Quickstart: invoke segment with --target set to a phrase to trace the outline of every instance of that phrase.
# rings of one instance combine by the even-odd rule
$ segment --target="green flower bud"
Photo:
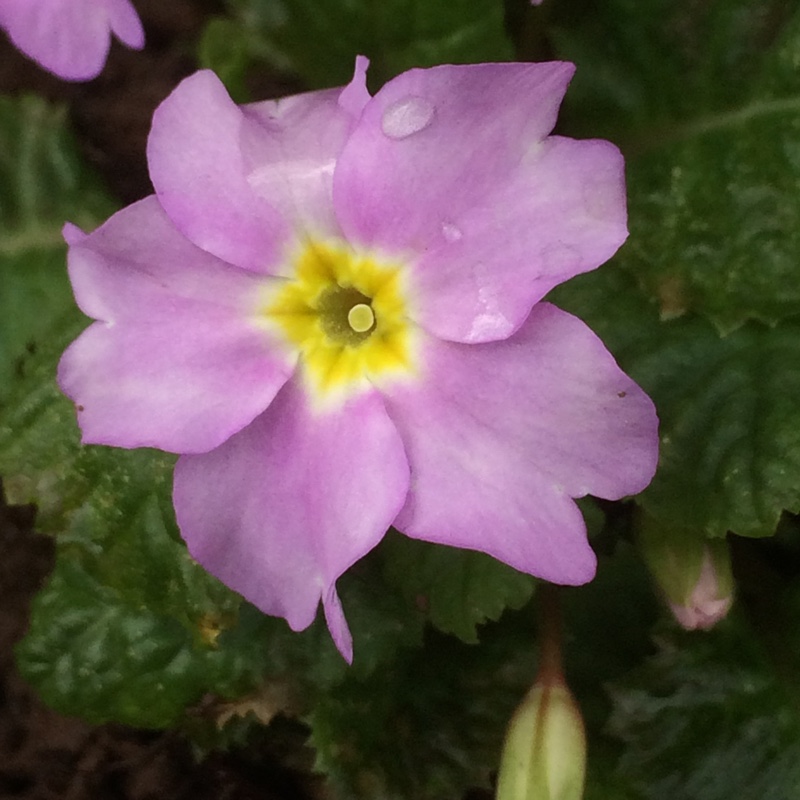
[[[506,736],[498,778],[496,800],[579,800],[583,796],[586,762],[586,736],[581,713],[569,690],[560,679],[539,678],[513,715]]]
[[[733,602],[734,586],[727,541],[723,539],[705,539],[694,532],[665,527],[648,516],[640,517],[639,542],[641,553],[674,616],[681,626],[688,630],[708,630],[726,615]]]

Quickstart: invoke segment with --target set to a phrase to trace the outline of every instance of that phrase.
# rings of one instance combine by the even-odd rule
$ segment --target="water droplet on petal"
[[[403,139],[427,128],[432,122],[435,112],[435,107],[431,101],[425,98],[417,96],[408,96],[392,104],[385,109],[382,118],[382,131],[388,137],[394,139]]]
[[[442,233],[446,241],[453,243],[459,241],[463,235],[462,231],[455,225],[448,222],[444,222],[441,227]]]

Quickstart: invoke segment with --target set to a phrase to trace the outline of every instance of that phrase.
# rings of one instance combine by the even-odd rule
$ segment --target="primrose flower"
[[[581,321],[540,300],[553,286],[608,259],[627,236],[622,157],[610,143],[549,136],[574,67],[566,63],[443,66],[405,71],[370,98],[365,81],[366,59],[358,58],[353,81],[345,87],[237,107],[214,74],[204,70],[184,80],[155,112],[147,153],[155,194],[121,211],[89,236],[67,225],[70,276],[80,308],[96,321],[66,350],[59,368],[60,386],[76,404],[84,441],[126,447],[156,447],[179,454],[173,494],[178,523],[193,558],[267,614],[284,616],[295,631],[310,625],[321,601],[335,643],[349,661],[353,645],[335,587],[337,578],[378,543],[390,525],[415,538],[484,551],[518,569],[557,583],[579,584],[592,579],[596,564],[575,499],[589,493],[612,499],[640,491],[651,480],[657,456],[657,421],[652,403]]]
[[[112,32],[125,44],[134,49],[141,49],[144,44],[144,34],[140,20],[130,0],[0,0],[0,28],[5,30],[16,47],[47,70],[66,80],[83,81],[96,77],[102,70],[108,54]]]

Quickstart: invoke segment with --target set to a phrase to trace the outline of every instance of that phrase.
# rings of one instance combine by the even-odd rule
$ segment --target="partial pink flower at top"
[[[89,236],[68,225],[70,275],[79,306],[96,321],[67,350],[59,367],[60,386],[77,405],[83,441],[125,447],[156,447],[178,454],[173,499],[180,528],[193,558],[267,614],[284,616],[295,631],[312,623],[321,599],[335,644],[349,661],[353,646],[335,586],[338,577],[378,543],[392,524],[410,537],[483,551],[527,573],[558,583],[580,584],[593,578],[596,563],[575,498],[591,493],[610,500],[640,491],[651,479],[657,459],[657,420],[652,403],[581,321],[541,300],[552,287],[607,260],[627,237],[623,161],[613,144],[549,136],[574,66],[567,63],[516,63],[445,66],[405,71],[371,98],[365,86],[366,59],[359,58],[349,86],[244,106],[234,105],[216,75],[206,70],[185,79],[155,112],[147,155],[156,194],[122,210]]]
[[[129,0],[0,0],[0,28],[5,30],[16,47],[47,70],[66,80],[83,81],[96,77],[102,70],[108,54],[112,31],[126,46],[140,50],[144,44],[144,34],[140,19]]]

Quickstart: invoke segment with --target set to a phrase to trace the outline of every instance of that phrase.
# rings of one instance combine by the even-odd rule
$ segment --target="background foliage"
[[[601,335],[622,365],[655,399],[661,421],[661,462],[653,484],[631,503],[584,504],[601,564],[594,584],[565,592],[568,679],[582,706],[590,735],[587,798],[612,800],[800,797],[800,526],[800,269],[800,10],[786,1],[546,0],[541,7],[497,0],[229,0],[195,42],[198,63],[216,69],[238,100],[252,99],[261,74],[278,70],[309,89],[346,82],[357,52],[371,56],[374,87],[412,65],[520,58],[573,60],[579,65],[558,128],[572,136],[604,136],[620,144],[627,156],[631,237],[611,263],[554,291],[550,299],[583,318]],[[341,581],[340,591],[354,633],[356,661],[350,670],[337,655],[321,620],[300,635],[244,603],[191,562],[177,532],[170,500],[171,458],[157,452],[81,447],[71,405],[54,386],[57,357],[85,323],[70,297],[59,230],[66,218],[90,230],[118,206],[77,154],[65,109],[27,95],[0,99],[0,470],[10,502],[38,504],[38,527],[57,537],[57,569],[35,603],[32,627],[17,652],[20,667],[48,702],[67,713],[143,726],[184,728],[204,747],[234,745],[279,715],[299,721],[336,798],[454,798],[469,787],[490,787],[507,719],[534,676],[537,650],[532,614],[533,581],[484,556],[411,541],[394,532]],[[737,587],[735,611],[710,634],[679,632],[662,604],[637,552],[638,505],[668,540],[729,538]]]

